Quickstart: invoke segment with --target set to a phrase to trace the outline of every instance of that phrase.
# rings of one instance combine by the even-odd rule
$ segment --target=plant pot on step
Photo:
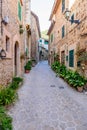
[[[81,87],[78,86],[77,88],[78,92],[83,92],[83,86]]]
[[[29,70],[25,70],[25,73],[29,73],[31,71]]]
[[[31,69],[31,65],[28,63],[24,66],[25,70],[25,73],[29,73]]]

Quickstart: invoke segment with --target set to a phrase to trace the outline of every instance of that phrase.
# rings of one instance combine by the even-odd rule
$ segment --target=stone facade
[[[84,51],[87,52],[87,1],[85,0],[65,0],[65,7],[63,11],[62,10],[63,6],[62,4],[63,0],[55,0],[52,11],[50,18],[51,21],[51,25],[49,29],[48,34],[50,38],[49,50],[50,60],[50,65],[52,61],[53,63],[53,56],[52,58],[53,53],[57,53],[59,56],[59,58],[60,62],[65,64],[68,68],[73,70],[77,70],[82,73],[84,71],[84,74],[87,75],[87,64],[84,64],[84,70],[83,70],[82,69],[82,63],[78,68],[77,65],[79,61],[77,54],[78,50],[81,52],[82,50],[86,50]],[[71,16],[70,19],[79,20],[80,22],[80,24],[72,23],[71,22],[66,20],[64,15],[65,13],[66,8],[68,8],[71,12],[70,11]],[[72,55],[70,58],[70,53],[73,52],[73,60],[74,61],[71,61]],[[52,38],[52,34],[53,36],[53,41]],[[71,62],[71,65],[70,64]],[[73,64],[72,63],[73,62]]]
[[[0,49],[4,49],[6,53],[6,58],[2,60],[0,57],[0,84],[4,84],[5,85],[9,83],[12,79],[13,76],[22,76],[24,72],[24,61],[25,60],[21,59],[21,55],[24,55],[25,53],[26,48],[25,41],[28,42],[28,40],[25,40],[26,35],[26,31],[24,33],[24,30],[26,30],[26,11],[25,8],[26,0],[17,0],[13,1],[9,0],[1,0],[0,6],[1,14],[0,12],[0,23],[1,23],[0,28]],[[8,21],[5,25],[5,19],[9,20]],[[2,23],[1,21],[3,21]]]
[[[39,58],[40,62],[42,60],[48,60],[48,46],[49,42],[48,39],[42,38],[40,38],[39,41]]]
[[[31,12],[31,58],[37,61],[36,62],[40,61],[39,60],[39,42],[38,42],[41,36],[40,31],[39,20],[37,15],[33,12]]]

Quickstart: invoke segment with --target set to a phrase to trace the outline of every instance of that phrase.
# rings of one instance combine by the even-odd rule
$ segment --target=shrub
[[[12,89],[15,90],[19,87],[19,83],[14,81],[8,86]]]
[[[9,87],[6,88],[1,90],[0,93],[0,105],[5,105],[3,106],[8,105],[14,102],[17,97],[17,95],[14,90]]]
[[[32,66],[32,61],[30,59],[27,64]]]
[[[9,86],[5,88],[1,87],[0,93],[0,130],[12,130],[12,118],[6,114],[5,109],[2,107],[1,106],[4,106],[9,105],[15,101],[18,97],[16,92],[15,89],[17,89],[19,87],[19,83],[23,81],[23,79],[19,77],[14,77],[11,84]]]
[[[62,65],[57,61],[53,63],[52,66],[51,66],[54,71],[63,78],[71,85],[76,88],[79,86],[79,87],[83,86],[87,83],[87,79],[86,79],[77,72],[72,71],[67,69],[64,65]]]
[[[24,65],[25,70],[31,70],[31,65],[26,64],[25,67]]]
[[[13,77],[12,82],[9,86],[11,89],[15,90],[19,87],[19,83],[23,82],[23,79],[19,77]]]
[[[0,107],[0,130],[12,130],[12,118],[6,114],[5,109],[4,107]]]
[[[33,61],[29,60],[24,67],[26,71],[27,70],[31,70],[32,64],[32,62]]]
[[[4,88],[4,86],[2,85],[0,85],[0,90]]]
[[[23,79],[19,77],[13,77],[13,80],[12,81],[17,83],[20,84],[18,83],[23,82]]]

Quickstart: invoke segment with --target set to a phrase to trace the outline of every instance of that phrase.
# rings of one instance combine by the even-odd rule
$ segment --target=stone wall
[[[31,14],[31,55],[32,59],[36,60],[38,63],[39,59],[39,52],[38,48],[39,46],[39,42],[38,42],[40,37],[40,33],[39,20],[37,16],[36,17],[36,13],[35,15],[32,11]]]
[[[15,62],[15,58],[17,58],[17,73],[16,75],[18,76],[22,76],[23,74],[24,68],[23,70],[24,66],[24,60],[21,64],[20,55],[23,54],[24,54],[24,34],[20,34],[19,31],[19,26],[22,25],[23,25],[24,28],[24,17],[22,14],[22,19],[20,22],[18,15],[18,0],[13,1],[11,0],[1,0],[3,1],[2,6],[3,4],[2,9],[2,14],[3,18],[6,16],[8,16],[9,20],[9,22],[6,26],[3,22],[2,28],[3,27],[2,43],[1,47],[6,51],[6,58],[4,60],[0,60],[0,84],[5,84],[5,85],[10,82],[13,76],[15,76]],[[15,44],[17,44],[17,55],[15,55]],[[6,45],[6,37],[9,38],[8,45]],[[22,9],[22,12],[24,15],[23,11]],[[23,10],[23,5],[22,8]],[[7,49],[8,47],[8,51]]]
[[[65,58],[65,62],[65,65],[69,68],[75,70],[79,69],[77,67],[77,56],[76,54],[78,46],[80,47],[80,49],[86,48],[87,51],[87,0],[75,0],[73,4],[70,9],[71,13],[71,17],[74,13],[74,19],[76,20],[80,20],[80,24],[79,25],[74,23],[72,24],[68,21],[65,19],[64,14],[63,12],[62,14],[62,1],[60,0],[59,5],[58,3],[57,8],[55,5],[55,8],[51,15],[52,16],[56,15],[55,16],[55,24],[51,31],[49,35],[51,36],[51,35],[54,31],[54,35],[55,39],[54,42],[49,45],[50,50],[53,50],[54,47],[57,48],[58,52],[56,53],[59,53],[60,57],[60,63],[61,61],[61,52],[64,51],[65,51],[65,57],[68,55],[69,57],[69,51],[73,49],[74,49],[75,53],[74,51],[74,67],[69,67],[69,61],[67,62]],[[62,28],[63,24],[65,27],[65,35],[62,39]],[[66,7],[69,7],[69,0],[67,0],[66,3]],[[87,73],[87,68],[85,65],[85,73]],[[52,18],[51,19],[52,21]]]
[[[0,59],[0,84],[2,84],[7,85],[10,81],[11,83],[11,77],[13,77],[13,71],[12,60],[8,59],[1,61]]]

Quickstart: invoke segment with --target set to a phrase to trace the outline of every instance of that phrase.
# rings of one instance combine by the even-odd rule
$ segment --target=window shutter
[[[73,24],[74,17],[74,13],[71,17],[71,24]]]
[[[69,67],[74,67],[74,50],[70,50],[72,51],[69,51]]]
[[[65,0],[62,0],[62,13],[65,9]]]
[[[68,56],[66,56],[66,60],[68,63]]]
[[[48,41],[44,41],[44,44],[48,45]]]
[[[26,56],[28,56],[28,48],[26,48]]]
[[[65,35],[65,26],[63,26],[62,29],[62,39]]]
[[[53,42],[53,34],[51,34],[51,42]]]
[[[22,9],[21,11],[21,5],[19,1],[18,4],[18,16],[20,20],[21,21],[22,16],[21,18],[22,13],[21,15],[22,11],[21,13]]]

